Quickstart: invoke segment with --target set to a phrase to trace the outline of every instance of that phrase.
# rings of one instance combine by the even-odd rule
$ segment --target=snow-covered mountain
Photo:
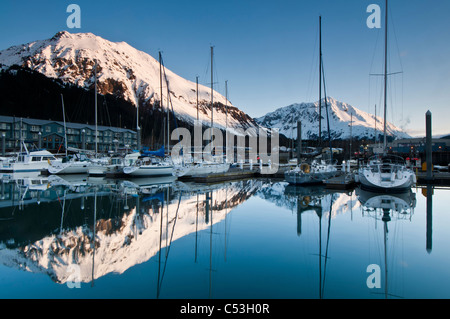
[[[39,72],[50,78],[57,78],[66,83],[74,84],[84,88],[93,88],[94,78],[94,66],[97,61],[98,93],[103,94],[112,94],[140,106],[159,107],[161,99],[160,88],[160,65],[158,61],[147,53],[138,50],[124,42],[112,42],[90,33],[79,33],[73,34],[62,30],[50,39],[40,40],[26,44],[14,46],[0,52],[0,67],[5,68],[15,65],[26,67]],[[170,101],[178,118],[192,124],[197,116],[197,100],[196,83],[184,79],[165,67],[165,72],[168,84],[163,79],[163,105],[165,109]],[[235,107],[218,92],[214,92],[214,125],[225,129],[226,123],[226,112],[225,105],[228,104],[228,127],[241,127],[245,129],[258,126],[252,118]],[[211,121],[210,88],[199,84],[199,118],[208,125]],[[169,91],[170,98],[166,95]]]
[[[328,99],[330,128],[331,134],[334,139],[345,139],[350,137],[350,124],[352,121],[352,134],[353,138],[373,138],[375,133],[375,120],[378,138],[383,134],[384,121],[382,117],[372,115],[348,104],[336,100],[329,96]],[[254,119],[262,126],[269,128],[278,128],[282,134],[289,138],[297,139],[297,122],[301,120],[302,128],[302,139],[313,139],[317,138],[319,130],[319,102],[309,103],[294,104],[280,108],[259,118]],[[409,138],[409,135],[391,123],[387,122],[387,131],[388,135],[400,138]],[[325,103],[325,98],[322,101],[322,138],[327,137],[327,127]]]

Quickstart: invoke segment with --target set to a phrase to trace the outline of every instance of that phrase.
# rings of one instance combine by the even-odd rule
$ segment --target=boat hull
[[[403,172],[401,176],[397,177],[392,176],[384,176],[381,174],[371,173],[370,170],[363,169],[358,172],[358,177],[357,179],[360,184],[362,189],[369,191],[381,193],[399,193],[404,192],[411,188],[415,183],[415,177],[414,173],[410,172]]]
[[[51,174],[88,174],[89,172],[89,163],[87,162],[79,162],[81,163],[75,162],[70,162],[68,163],[63,163],[59,165],[54,165],[56,166],[50,165],[47,170]]]
[[[128,176],[163,176],[172,175],[173,171],[173,166],[153,165],[145,165],[141,166],[132,166],[124,167],[122,172]]]
[[[0,168],[0,172],[5,173],[9,173],[30,172],[37,172],[48,169],[49,165],[47,161],[43,162],[39,162],[33,163],[34,162],[26,163],[11,163],[3,164]]]

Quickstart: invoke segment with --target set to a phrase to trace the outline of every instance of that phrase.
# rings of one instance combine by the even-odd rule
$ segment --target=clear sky
[[[114,42],[123,41],[155,57],[162,50],[166,67],[183,77],[194,81],[198,75],[201,83],[210,86],[209,73],[210,45],[215,46],[215,89],[225,95],[225,81],[228,80],[228,97],[233,104],[254,118],[293,103],[318,101],[318,16],[322,15],[322,41],[326,83],[328,95],[373,114],[377,104],[377,115],[382,115],[382,77],[369,75],[383,72],[384,20],[384,0],[232,0],[222,1],[214,0],[80,1],[9,1],[1,0],[0,5],[0,50],[19,44],[52,37],[57,31],[66,30],[73,33],[90,32]],[[433,134],[450,134],[450,0],[390,0],[389,50],[390,72],[403,72],[389,77],[388,120],[413,135],[424,134],[426,110],[433,113]],[[370,14],[365,11],[370,4],[377,4],[381,7],[382,29],[369,29],[366,22]],[[81,29],[67,27],[67,6],[73,3],[81,7]]]

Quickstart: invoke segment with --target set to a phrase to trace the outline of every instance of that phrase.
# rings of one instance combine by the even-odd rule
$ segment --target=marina
[[[70,5],[51,0],[48,4],[9,2],[0,14],[6,36],[0,37],[0,299],[147,300],[153,313],[162,313],[170,318],[197,317],[233,317],[286,318],[305,311],[299,301],[315,309],[314,300],[450,299],[450,211],[450,134],[448,122],[449,80],[449,42],[440,40],[441,31],[450,30],[450,2],[434,3],[412,0],[407,5],[398,0],[386,0],[371,4],[306,1],[204,2],[172,0],[164,2],[110,3],[89,0]],[[96,307],[103,316],[107,307]]]

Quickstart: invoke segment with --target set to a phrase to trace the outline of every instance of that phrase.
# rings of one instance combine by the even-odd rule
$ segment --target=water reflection
[[[374,297],[373,292],[381,292],[384,298],[406,295],[395,286],[396,281],[409,285],[405,279],[397,274],[397,270],[422,271],[425,249],[416,249],[417,241],[426,226],[426,250],[432,252],[432,186],[401,194],[377,194],[361,190],[333,191],[321,186],[302,187],[289,185],[285,182],[261,179],[237,181],[210,185],[180,182],[172,178],[113,180],[83,176],[48,177],[24,175],[18,176],[3,175],[0,185],[0,264],[11,269],[48,276],[54,283],[48,289],[53,293],[73,279],[72,265],[80,268],[79,282],[97,288],[83,290],[83,295],[102,294],[123,279],[138,297],[174,298],[219,297],[283,298]],[[372,262],[382,267],[382,290],[367,289],[365,271]],[[440,260],[440,265],[447,265],[446,255],[439,255],[439,238],[435,238],[434,255],[425,261]],[[427,219],[414,216],[418,200],[425,206],[426,199]],[[405,222],[409,225],[404,232],[411,240],[399,243],[396,233]],[[399,259],[392,253],[405,248],[405,254]],[[116,290],[110,294],[115,297],[129,294]],[[435,214],[436,221],[443,219],[444,214]],[[442,272],[433,276],[446,278]],[[110,274],[122,275],[105,277]]]
[[[416,203],[416,194],[409,190],[405,192],[397,194],[383,194],[366,191],[357,187],[356,192],[358,198],[362,205],[363,215],[373,218],[377,221],[381,220],[383,224],[383,253],[384,277],[384,296],[386,300],[389,297],[403,298],[399,296],[389,293],[388,274],[388,245],[387,245],[389,230],[388,223],[395,219],[396,221],[407,220],[411,221]]]
[[[70,265],[80,266],[80,282],[94,284],[95,280],[110,273],[122,273],[134,266],[157,256],[159,264],[158,273],[157,296],[161,287],[172,242],[189,234],[196,233],[209,227],[212,234],[214,224],[223,221],[232,209],[246,200],[255,192],[259,184],[252,181],[231,182],[218,185],[205,185],[182,183],[172,178],[162,178],[123,180],[92,179],[85,176],[50,177],[32,176],[8,176],[4,175],[1,184],[0,213],[0,257],[8,267],[17,268],[36,273],[44,273],[51,277],[53,281],[62,284],[71,279]]]

